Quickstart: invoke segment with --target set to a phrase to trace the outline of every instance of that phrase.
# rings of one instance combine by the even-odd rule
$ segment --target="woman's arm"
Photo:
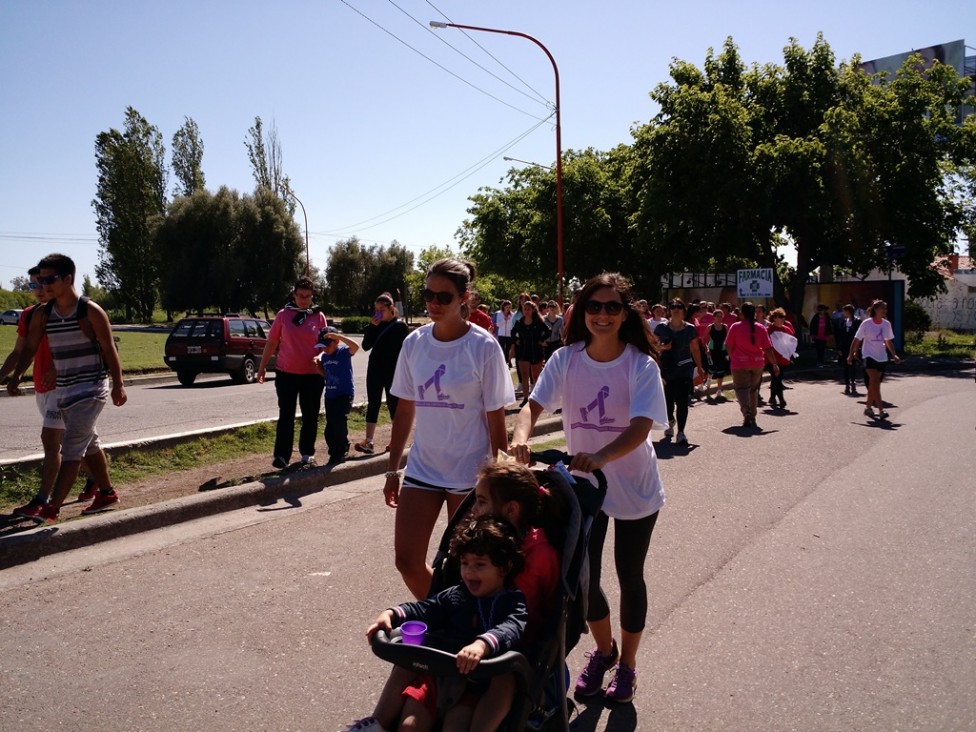
[[[620,458],[632,451],[645,442],[653,424],[653,420],[645,417],[634,417],[630,422],[629,426],[613,440],[595,453],[580,453],[574,456],[569,466],[571,470],[591,473],[595,470],[603,468],[607,463]]]
[[[277,338],[269,338],[262,353],[261,362],[258,370],[257,377],[258,383],[264,383],[267,366],[272,356],[277,350],[280,340]]]
[[[490,443],[493,457],[497,458],[499,451],[508,452],[508,445],[507,426],[505,420],[505,412],[504,407],[486,412]]]
[[[406,443],[414,423],[416,407],[414,400],[400,398],[397,406],[396,415],[393,421],[389,450],[388,467],[383,491],[386,504],[394,509],[397,505],[400,486],[400,473],[399,468]]]
[[[517,415],[509,452],[519,462],[523,464],[529,464],[529,457],[530,449],[527,443],[538,417],[544,408],[530,397],[528,402]]]

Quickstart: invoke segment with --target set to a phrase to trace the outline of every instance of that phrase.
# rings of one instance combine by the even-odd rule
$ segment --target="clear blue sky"
[[[656,113],[647,93],[666,78],[672,57],[701,65],[709,46],[717,49],[731,35],[747,62],[779,62],[791,35],[809,48],[821,30],[840,61],[859,52],[865,60],[963,38],[976,46],[976,3],[963,2],[930,6],[917,2],[781,2],[651,2],[647,0],[436,0],[280,0],[274,3],[251,0],[125,0],[1,0],[0,13],[0,282],[5,286],[46,253],[59,250],[75,258],[80,272],[94,275],[98,246],[91,201],[95,192],[94,139],[99,132],[123,126],[125,107],[131,105],[162,132],[168,155],[172,136],[188,115],[198,123],[205,146],[203,165],[208,187],[254,188],[243,140],[256,115],[276,125],[283,152],[283,168],[308,211],[312,263],[324,268],[332,243],[355,234],[366,243],[389,244],[394,239],[416,252],[432,244],[456,246],[454,233],[466,216],[467,198],[481,186],[497,186],[510,166],[504,155],[549,165],[555,158],[554,128],[538,95],[554,100],[553,70],[543,53],[527,40],[492,34],[471,34],[493,59],[457,30],[428,31],[430,19],[522,31],[547,45],[560,67],[564,149],[607,148],[631,141],[630,129]],[[459,55],[445,41],[516,87],[511,89]],[[529,92],[499,61],[535,90]]]

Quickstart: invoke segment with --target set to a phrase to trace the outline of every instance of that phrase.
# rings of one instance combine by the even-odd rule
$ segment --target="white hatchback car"
[[[0,325],[11,324],[16,326],[19,322],[20,317],[23,310],[21,309],[11,309],[3,312],[0,316]]]

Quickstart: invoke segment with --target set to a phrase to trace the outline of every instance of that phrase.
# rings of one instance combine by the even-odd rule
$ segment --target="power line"
[[[345,5],[376,27],[389,35],[400,43],[445,72],[475,90],[487,96],[513,110],[537,120],[541,119],[536,115],[519,108],[513,105],[470,82],[431,58],[399,37],[391,31],[387,29],[358,9],[349,4],[346,0],[339,0]]]
[[[553,103],[546,97],[529,84],[485,48],[473,37],[464,29],[458,29],[475,45],[527,88],[531,91],[550,108],[553,108]],[[430,0],[426,0],[427,4],[449,22],[453,24],[454,21],[433,4]],[[497,78],[493,73],[485,69],[488,73]],[[469,58],[459,51],[465,58]],[[473,61],[480,69],[480,65]]]
[[[386,0],[427,32],[433,35],[437,40],[446,45],[458,54],[477,67],[514,91],[535,102],[541,103],[551,108],[552,103],[529,86],[529,88],[538,98],[536,98],[503,79],[493,72],[486,68],[452,44],[445,38],[444,34],[436,33],[427,25],[420,21],[398,5],[392,0]],[[505,68],[498,60],[491,57],[497,62]],[[517,79],[524,84],[523,80]]]
[[[325,234],[333,234],[361,228],[367,230],[388,222],[408,213],[442,195],[483,168],[520,142],[548,121],[552,116],[546,118],[495,150],[467,168],[437,186],[394,208],[350,225],[337,228]],[[400,213],[364,227],[362,225],[391,214],[408,206],[411,206]],[[410,205],[418,200],[417,206]]]

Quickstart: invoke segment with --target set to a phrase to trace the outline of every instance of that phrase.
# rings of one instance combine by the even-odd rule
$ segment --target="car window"
[[[261,337],[268,338],[271,329],[271,325],[268,321],[262,320],[255,321],[256,322],[261,333]]]
[[[197,321],[193,320],[184,320],[179,322],[172,332],[170,337],[188,337]]]
[[[254,338],[258,337],[258,329],[255,321],[251,320],[243,321],[245,326],[245,331],[248,338]]]
[[[247,337],[245,322],[241,320],[228,320],[230,335],[233,338],[242,338]]]

